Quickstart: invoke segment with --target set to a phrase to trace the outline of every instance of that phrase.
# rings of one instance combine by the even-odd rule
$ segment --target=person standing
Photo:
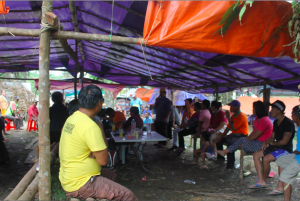
[[[34,121],[37,123],[36,126],[37,124],[37,130],[38,132],[38,116],[39,114],[37,106],[38,101],[34,100],[36,101],[33,101],[33,104],[29,107],[28,111],[29,119],[33,120]]]
[[[223,133],[216,139],[217,150],[223,150],[223,145],[226,144],[229,146],[233,144],[241,137],[249,136],[248,135],[249,131],[248,126],[248,119],[246,115],[247,114],[242,113],[240,109],[241,104],[238,100],[234,100],[230,103],[226,104],[230,106],[230,111],[234,114],[230,117],[229,111],[226,111],[225,114],[228,121],[228,123],[227,127]],[[227,153],[227,164],[226,169],[232,169],[234,168],[235,160],[235,152],[231,153]],[[218,155],[218,160],[225,160],[223,156]],[[227,136],[227,134],[231,129],[232,133],[231,134]]]
[[[59,142],[60,140],[61,132],[66,120],[69,116],[69,114],[68,110],[63,103],[63,94],[60,92],[54,92],[52,95],[52,101],[55,103],[50,107],[49,111],[50,121],[50,144],[52,144],[54,142]]]
[[[15,130],[21,130],[21,128],[23,125],[23,120],[21,116],[20,116],[18,104],[19,100],[19,97],[17,96],[16,95],[13,99],[13,101],[11,101],[9,106],[6,112],[5,117],[6,118],[14,121],[15,126]]]
[[[8,108],[8,103],[6,97],[5,99],[6,93],[6,91],[4,90],[2,90],[0,98],[0,105],[1,113],[4,117],[5,116],[7,108]]]
[[[154,108],[156,111],[155,128],[156,132],[167,138],[167,125],[168,119],[172,109],[171,108],[171,102],[166,96],[166,92],[165,88],[160,88],[160,95],[156,100],[154,106]],[[162,141],[157,144],[155,144],[158,148],[162,148],[165,147],[166,143],[166,141]]]
[[[130,104],[132,108],[133,107],[137,107],[139,110],[139,115],[141,113],[141,109],[142,103],[141,99],[136,97],[136,94],[133,94],[133,97]]]

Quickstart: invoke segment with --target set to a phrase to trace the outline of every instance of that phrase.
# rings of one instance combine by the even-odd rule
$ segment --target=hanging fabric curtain
[[[5,7],[5,1],[0,1],[0,14],[2,15],[3,14],[7,14],[9,11],[9,7],[7,7],[9,6]]]
[[[139,41],[145,45],[164,47],[178,49],[182,49],[213,53],[261,57],[279,57],[287,55],[293,58],[292,50],[291,46],[282,47],[292,42],[286,26],[291,16],[291,4],[287,2],[273,1],[255,1],[252,6],[248,6],[242,18],[241,24],[238,18],[229,25],[229,28],[223,36],[218,33],[222,26],[219,24],[229,7],[236,3],[233,1],[166,1],[162,3],[155,1],[149,1],[145,20],[143,36],[144,40]]]

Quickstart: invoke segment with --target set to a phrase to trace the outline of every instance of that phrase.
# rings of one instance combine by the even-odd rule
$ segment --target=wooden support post
[[[215,89],[216,97],[216,101],[218,101],[219,91],[219,87],[217,85]]]
[[[50,62],[49,58],[50,52],[50,44],[51,30],[49,29],[44,31],[40,35],[39,58],[39,101],[40,113],[38,122],[39,124],[39,145],[40,149],[39,154],[39,180],[38,184],[39,188],[39,200],[51,200],[51,189],[50,157],[50,131],[49,108],[50,89],[49,72],[49,68]],[[46,16],[46,12],[52,12],[53,8],[53,1],[43,1],[42,12],[42,24],[47,22]]]
[[[263,101],[265,105],[266,109],[269,115],[269,107],[268,103],[270,103],[270,88],[267,89],[266,86],[266,84],[264,84],[263,93]]]

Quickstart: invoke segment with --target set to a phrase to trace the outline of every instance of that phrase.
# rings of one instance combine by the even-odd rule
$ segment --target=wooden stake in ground
[[[53,1],[43,1],[42,12],[42,31],[40,36],[39,57],[39,112],[40,112],[38,121],[39,125],[39,145],[40,149],[39,156],[39,162],[40,166],[39,171],[39,179],[38,183],[39,189],[39,200],[51,200],[51,193],[50,156],[50,131],[49,108],[50,89],[49,72],[49,68],[50,62],[49,58],[50,50],[50,42],[51,28],[47,29],[47,25],[46,12],[52,12],[53,8]]]

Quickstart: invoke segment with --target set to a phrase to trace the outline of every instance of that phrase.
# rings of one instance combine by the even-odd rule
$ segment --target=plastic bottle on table
[[[134,134],[136,129],[136,122],[134,118],[131,122],[131,134]]]

